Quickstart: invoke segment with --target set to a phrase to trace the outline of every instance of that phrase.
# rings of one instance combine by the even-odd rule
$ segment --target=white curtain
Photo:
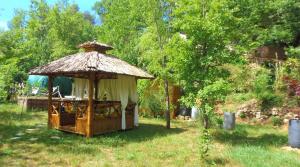
[[[86,93],[88,89],[88,81],[87,79],[75,78],[74,77],[74,81],[72,85],[72,96],[74,96],[77,98],[75,99],[82,100],[86,95]]]
[[[136,103],[136,105],[134,111],[134,125],[137,126],[138,126],[138,98],[137,87],[136,80],[135,78],[131,78],[129,83],[129,87],[130,93],[129,97],[131,101],[131,102]]]
[[[99,80],[98,85],[98,97],[96,97],[100,100],[105,100],[105,96],[106,98],[106,100],[112,100],[110,90],[110,85],[109,80]]]
[[[119,97],[120,91],[120,89],[118,85],[119,81],[118,79],[100,79],[98,83],[98,97],[96,97],[100,100],[104,100],[104,96],[106,96],[107,100],[119,101],[120,99],[120,95]]]
[[[122,129],[126,129],[126,112],[125,110],[129,100],[134,103],[138,103],[138,98],[136,81],[135,77],[122,75],[118,75],[118,79],[103,79],[99,80],[98,85],[98,97],[96,97],[100,100],[104,100],[106,97],[106,100],[121,101],[122,119]],[[136,105],[134,113],[134,125],[138,127],[138,105]]]
[[[125,110],[128,103],[129,96],[129,92],[128,85],[129,87],[128,78],[125,76],[118,76],[118,81],[117,86],[118,84],[118,89],[120,93],[119,95],[121,103],[122,117],[122,128],[123,130],[126,129],[126,112]]]
[[[134,103],[136,103],[135,109],[134,112],[134,125],[138,127],[138,104],[137,106],[138,98],[136,81],[135,77],[122,75],[118,75],[118,79],[103,79],[99,80],[98,85],[98,97],[96,97],[100,100],[104,100],[106,97],[106,100],[119,101],[121,101],[122,119],[122,129],[126,129],[126,117],[125,110],[129,100]],[[74,78],[74,81],[72,85],[72,96],[74,96],[79,100],[83,99],[83,98],[87,97],[88,85],[88,79]]]

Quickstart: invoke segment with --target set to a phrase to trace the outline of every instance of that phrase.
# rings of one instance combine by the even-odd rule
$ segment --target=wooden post
[[[99,80],[97,79],[96,78],[94,82],[95,86],[94,85],[95,89],[95,99],[98,100],[98,84]]]
[[[53,85],[53,78],[52,76],[48,76],[48,128],[52,128],[51,120],[52,114],[52,101]]]
[[[93,72],[91,72],[89,76],[89,83],[88,100],[88,104],[87,121],[87,131],[86,136],[88,137],[92,137],[93,135],[93,128],[94,112],[93,100],[94,92],[94,87],[95,73]]]

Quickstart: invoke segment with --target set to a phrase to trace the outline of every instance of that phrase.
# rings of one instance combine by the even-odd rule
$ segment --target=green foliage
[[[249,121],[253,124],[255,124],[259,121],[258,120],[257,118],[253,118]]]
[[[224,121],[222,117],[216,116],[215,119],[216,124],[218,128],[222,128],[223,124]]]
[[[281,106],[283,103],[283,97],[279,94],[275,94],[271,92],[266,92],[260,95],[260,99],[262,102],[261,106],[263,111],[271,108],[272,107],[277,106]]]
[[[272,116],[271,119],[273,126],[279,126],[283,125],[283,119],[279,117],[275,116]]]
[[[226,96],[230,91],[230,85],[225,81],[221,79],[212,84],[205,87],[203,89],[199,91],[196,98],[199,99],[199,102],[196,102],[197,108],[201,110],[200,115],[201,117],[205,127],[206,127],[210,126],[208,125],[214,118],[214,108],[217,103],[222,102],[224,101]]]
[[[118,0],[114,1],[110,0],[103,0],[98,2],[94,5],[94,9],[101,18],[102,24],[99,30],[99,34],[98,38],[105,42],[112,44],[115,48],[113,52],[114,54],[119,56],[125,60],[133,64],[137,65],[140,52],[139,48],[137,46],[139,42],[139,38],[143,33],[147,27],[146,22],[146,15],[149,10],[147,1],[143,0]]]
[[[283,100],[282,96],[279,94],[278,93],[276,94],[273,89],[272,84],[270,84],[271,80],[271,77],[268,71],[263,70],[263,71],[258,72],[257,76],[254,82],[253,92],[254,92],[257,98],[261,101],[262,105],[262,110],[265,110],[270,108],[274,106],[279,106],[282,104]]]
[[[273,93],[271,84],[267,84],[265,76],[260,75],[256,79],[257,71],[261,70],[256,67],[245,65],[245,59],[240,56],[249,53],[252,49],[265,44],[279,44],[284,43],[289,44],[293,43],[294,39],[299,33],[298,11],[300,6],[292,0],[261,1],[256,0],[244,1],[246,2],[225,0],[219,1],[208,1],[184,0],[176,2],[168,0],[147,1],[143,0],[121,1],[104,0],[96,4],[94,8],[103,21],[101,28],[101,34],[99,38],[114,44],[118,53],[123,58],[133,63],[145,68],[158,77],[167,76],[171,80],[181,85],[185,92],[185,95],[181,101],[188,106],[192,106],[195,98],[198,91],[222,78],[230,82],[235,93],[240,94],[242,99],[246,101],[252,96],[252,91],[256,92],[255,95],[264,101],[275,101],[267,95],[262,95],[267,90]],[[166,67],[162,67],[162,62],[165,55],[167,59]]]
[[[299,97],[292,97],[291,99],[290,97],[286,104],[288,108],[289,107],[298,107],[299,105]]]
[[[201,134],[199,147],[200,149],[200,153],[201,159],[206,160],[207,160],[208,154],[209,156],[208,152],[209,154],[210,145],[212,141],[212,139],[211,135],[209,131],[209,129],[202,129],[202,133]]]
[[[232,104],[236,105],[237,104],[242,104],[242,103],[250,100],[256,98],[256,96],[253,92],[249,91],[250,92],[242,93],[234,93],[230,94],[226,97],[225,104],[229,105]]]
[[[145,110],[142,114],[145,116],[152,116],[156,117],[158,116],[162,116],[162,113],[165,108],[164,98],[163,93],[163,91],[161,87],[161,83],[157,80],[153,82],[152,82],[148,80],[140,80],[139,82],[138,80],[138,85],[139,103],[140,109],[141,107],[144,111]]]
[[[233,90],[235,94],[233,98],[235,98],[235,100],[239,100],[238,97],[234,97],[237,96],[238,96],[242,99],[239,99],[242,100],[244,98],[249,98],[246,96],[252,96],[248,93],[251,92],[252,92],[257,75],[258,72],[259,74],[259,71],[264,71],[264,69],[258,65],[254,64],[250,64],[246,63],[241,64],[235,63],[237,64],[225,64],[221,67],[228,71],[229,75],[227,80],[231,83]]]
[[[230,92],[231,88],[229,84],[225,80],[221,79],[212,84],[205,87],[201,90],[198,92],[197,96],[200,100],[201,98],[202,103],[207,103],[211,105],[217,104],[215,103],[218,101],[224,101],[227,94]]]
[[[267,92],[272,90],[272,88],[270,84],[271,78],[270,73],[268,71],[264,70],[257,72],[257,77],[255,78],[253,92],[254,90],[254,93],[258,96],[256,97],[261,98],[260,96],[264,93],[262,92]]]
[[[96,28],[90,21],[86,19],[84,14],[79,11],[77,5],[66,2],[60,1],[53,6],[48,5],[45,0],[33,0],[28,11],[17,10],[14,17],[10,23],[10,31],[0,32],[0,101],[9,98],[9,90],[17,83],[26,82],[28,71],[35,66],[42,65],[48,62],[66,55],[74,53],[78,51],[77,45],[88,40],[92,40],[95,38]]]
[[[246,114],[243,112],[238,116],[243,119],[246,118]]]
[[[284,75],[290,77],[294,79],[298,79],[299,81],[300,77],[300,60],[297,58],[289,58],[286,62],[283,67],[284,71]]]

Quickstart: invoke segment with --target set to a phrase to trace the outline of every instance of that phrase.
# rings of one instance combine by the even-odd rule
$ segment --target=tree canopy
[[[45,0],[32,0],[29,11],[20,10],[16,10],[14,18],[9,22],[10,31],[5,31],[0,33],[0,96],[1,99],[6,99],[9,94],[9,89],[16,83],[20,83],[26,81],[28,70],[36,66],[42,65],[53,60],[78,51],[77,45],[86,41],[96,39],[96,27],[91,19],[91,17],[87,18],[87,14],[80,12],[77,5],[61,1],[53,6],[48,5]]]

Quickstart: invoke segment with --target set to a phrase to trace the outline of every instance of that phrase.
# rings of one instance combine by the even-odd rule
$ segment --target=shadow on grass
[[[184,132],[185,128],[177,128],[167,129],[158,122],[152,123],[141,123],[139,127],[128,131],[120,131],[102,135],[98,135],[92,138],[86,138],[83,136],[75,134],[62,132],[57,130],[47,128],[46,111],[25,111],[21,113],[19,109],[14,105],[0,105],[0,158],[4,156],[25,156],[21,153],[35,154],[35,153],[44,151],[49,153],[58,154],[62,153],[79,154],[98,154],[102,152],[101,148],[115,147],[121,147],[131,143],[147,142],[147,141],[167,136]],[[5,146],[5,149],[1,149],[2,146]]]
[[[218,130],[214,135],[214,139],[222,143],[225,143],[233,145],[242,145],[265,146],[282,146],[286,144],[288,140],[287,136],[283,134],[277,133],[269,133],[267,129],[262,131],[263,132],[254,132],[256,131],[254,130],[258,131],[259,126],[244,125],[238,125],[236,129],[237,130],[231,131]],[[249,130],[255,131],[250,133],[248,133]]]
[[[10,121],[20,121],[29,120],[34,118],[36,119],[40,119],[44,116],[41,114],[36,114],[39,113],[45,113],[45,111],[37,111],[39,110],[33,111],[34,110],[30,111],[26,111],[20,112],[22,111],[17,112],[13,112],[8,110],[5,110],[0,112],[0,120],[8,122],[8,121],[12,122]]]
[[[48,129],[45,124],[41,127],[37,127],[36,125],[30,126],[26,126],[6,125],[0,124],[0,130],[2,137],[0,144],[6,144],[12,147],[17,147],[16,144],[42,144],[48,152],[61,152],[77,154],[99,154],[99,148],[108,147],[121,147],[127,144],[148,141],[153,139],[162,137],[183,132],[185,130],[180,128],[166,129],[164,126],[155,124],[142,124],[138,128],[130,130],[124,131],[120,131],[102,135],[98,135],[92,138],[86,138],[83,136],[70,133],[67,133],[52,129]],[[20,136],[16,135],[19,133],[24,133]],[[29,149],[28,151],[34,151]],[[20,137],[16,139],[16,137]]]
[[[150,140],[154,138],[163,137],[168,135],[177,134],[182,132],[185,131],[184,129],[180,128],[176,128],[166,129],[164,126],[156,124],[149,124],[141,123],[137,128],[121,132],[121,131],[103,135],[99,135],[95,136],[95,138],[110,137],[114,137],[118,136],[121,139],[126,140],[129,142],[141,142]]]

